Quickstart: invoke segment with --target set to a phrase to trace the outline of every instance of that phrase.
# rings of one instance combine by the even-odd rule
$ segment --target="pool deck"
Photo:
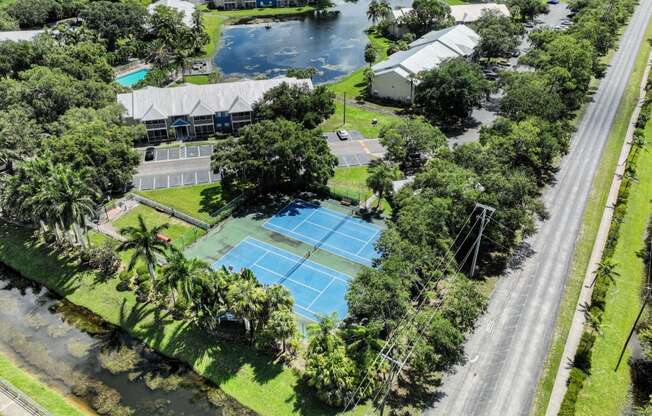
[[[151,65],[146,64],[142,63],[140,63],[136,65],[135,66],[119,70],[115,70],[114,73],[114,78],[118,78],[143,69],[151,69]]]

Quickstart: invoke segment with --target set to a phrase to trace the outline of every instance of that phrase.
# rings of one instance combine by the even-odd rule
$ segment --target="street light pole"
[[[343,126],[346,125],[346,92],[344,92],[343,99]]]

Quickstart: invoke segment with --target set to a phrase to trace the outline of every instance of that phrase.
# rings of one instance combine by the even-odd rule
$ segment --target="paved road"
[[[561,164],[557,184],[544,192],[544,201],[550,212],[550,219],[540,225],[538,234],[527,241],[535,253],[517,270],[511,271],[498,283],[486,315],[481,320],[478,328],[468,341],[466,349],[469,360],[467,364],[458,368],[455,374],[445,378],[441,396],[435,406],[424,413],[431,415],[502,415],[527,415],[531,408],[545,357],[548,350],[574,247],[594,175],[620,100],[630,74],[652,10],[652,0],[642,0],[621,40],[620,46],[605,77],[602,81],[576,132],[570,153]]]

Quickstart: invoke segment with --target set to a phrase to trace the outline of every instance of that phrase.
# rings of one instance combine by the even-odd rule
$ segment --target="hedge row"
[[[591,304],[589,310],[593,322],[586,327],[574,358],[573,364],[567,384],[568,388],[560,409],[559,416],[573,416],[575,412],[576,402],[585,380],[590,373],[591,365],[591,352],[596,338],[594,333],[602,320],[606,303],[606,296],[611,284],[611,279],[597,277],[591,298]],[[652,80],[648,79],[646,87],[646,94],[644,103],[641,108],[641,112],[637,120],[634,136],[635,144],[626,161],[625,174],[619,192],[602,259],[603,262],[610,260],[613,256],[623,220],[625,215],[632,182],[636,176],[636,163],[642,147],[635,143],[642,143],[645,136],[644,130],[652,112]]]

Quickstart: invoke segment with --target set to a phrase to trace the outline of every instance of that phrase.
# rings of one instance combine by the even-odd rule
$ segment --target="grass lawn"
[[[329,180],[328,185],[334,194],[363,202],[372,196],[372,191],[366,186],[366,180],[368,175],[367,166],[356,166],[352,167],[346,167],[336,168],[334,177]],[[391,215],[392,210],[387,200],[383,198],[381,202],[382,212],[387,215]],[[377,203],[377,197],[372,201],[374,208]]]
[[[165,355],[187,362],[201,375],[216,383],[224,392],[261,415],[335,415],[337,411],[325,407],[311,395],[309,387],[304,385],[295,371],[282,365],[244,345],[221,342],[214,336],[183,321],[175,320],[146,304],[137,303],[134,294],[117,290],[117,278],[98,283],[94,273],[83,271],[48,250],[32,245],[29,230],[0,222],[0,260],[23,275],[43,284],[76,304],[89,309],[111,323],[120,326],[134,336]],[[362,407],[349,414],[360,415],[370,409]]]
[[[556,328],[537,391],[533,414],[538,416],[544,415],[561,359],[567,336],[580,292],[592,249],[604,208],[614,172],[631,115],[638,99],[639,88],[650,49],[648,42],[644,40],[641,44],[636,62],[612,127],[608,141],[604,150],[585,212],[579,236],[576,244],[570,271],[556,324]],[[652,23],[647,28],[645,39],[652,35]]]
[[[652,213],[652,152],[648,149],[640,152],[637,163],[637,175],[640,183],[633,183],[628,200],[627,209],[612,260],[617,264],[617,271],[620,275],[608,291],[605,310],[601,326],[603,333],[596,340],[592,351],[590,375],[585,381],[577,401],[575,414],[579,416],[621,415],[628,401],[628,394],[631,380],[628,361],[631,351],[627,350],[617,371],[614,371],[619,355],[640,307],[640,298],[641,288],[645,281],[645,269],[643,260],[636,254],[645,247],[644,241],[649,217]],[[646,137],[649,143],[652,139],[652,123],[646,127]]]
[[[183,81],[189,83],[199,85],[204,85],[209,84],[209,75],[191,75],[187,76],[184,76]]]
[[[374,139],[378,137],[381,127],[394,121],[400,119],[400,117],[372,111],[349,105],[346,106],[346,124],[343,124],[343,113],[344,109],[342,103],[338,100],[335,104],[336,110],[335,114],[323,122],[320,127],[325,131],[334,131],[342,128],[346,129],[360,131],[365,137]],[[371,124],[373,119],[378,119],[376,127]]]
[[[367,166],[357,166],[353,167],[346,167],[336,168],[334,177],[329,180],[328,185],[333,193],[353,199],[363,201],[371,196],[371,191],[366,184],[366,180],[368,175],[367,170]]]
[[[212,183],[185,187],[181,187],[147,191],[138,192],[140,195],[175,209],[200,220],[210,223],[215,219],[210,215],[224,206],[231,198],[223,193],[220,183]]]
[[[91,413],[84,412],[65,399],[62,395],[44,384],[30,374],[16,366],[4,355],[0,354],[0,378],[8,382],[25,395],[29,397],[54,416],[83,416]]]
[[[169,216],[154,209],[143,205],[138,205],[112,222],[112,225],[118,230],[125,227],[138,225],[138,216],[142,215],[147,225],[152,227],[167,223],[170,227],[163,231],[164,234],[172,239],[172,245],[177,248],[181,249],[205,234],[205,231],[182,221],[176,218]]]

